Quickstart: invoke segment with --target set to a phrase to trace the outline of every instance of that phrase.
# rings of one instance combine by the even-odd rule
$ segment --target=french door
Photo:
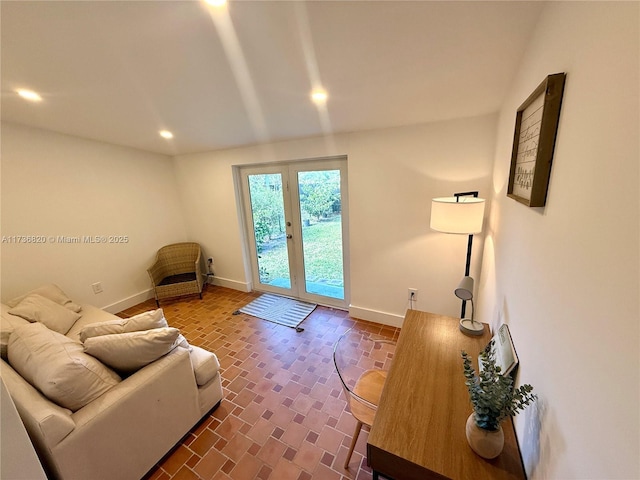
[[[347,185],[346,158],[261,166],[241,167],[240,174],[246,233],[251,260],[253,285],[256,290],[280,294],[320,304],[344,307],[348,306],[348,262],[346,257],[348,250]]]

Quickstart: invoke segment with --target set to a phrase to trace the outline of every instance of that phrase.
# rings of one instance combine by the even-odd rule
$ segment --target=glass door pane
[[[321,170],[317,171],[298,171],[298,194],[299,206],[302,228],[302,252],[304,269],[305,291],[310,294],[344,300],[345,296],[344,289],[341,185],[340,170]]]
[[[256,290],[284,295],[311,302],[342,308],[348,306],[349,295],[348,246],[348,199],[346,159],[335,159],[295,162],[279,165],[249,166],[240,168],[239,175],[246,235],[248,260],[251,264],[251,274],[252,284]]]
[[[288,251],[282,175],[278,173],[270,174],[251,174],[247,176],[248,180],[252,222],[256,248],[259,284],[288,289],[292,289],[291,277]]]

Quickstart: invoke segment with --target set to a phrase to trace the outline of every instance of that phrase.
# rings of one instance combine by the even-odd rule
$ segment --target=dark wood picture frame
[[[558,73],[549,76],[542,82],[517,110],[507,196],[530,207],[540,207],[545,206],[558,125],[566,75],[565,73]]]

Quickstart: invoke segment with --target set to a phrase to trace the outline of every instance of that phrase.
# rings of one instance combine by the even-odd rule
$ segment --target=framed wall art
[[[507,195],[511,198],[530,207],[541,207],[545,205],[559,119],[566,74],[561,72],[549,76],[542,82],[517,110],[516,120]]]

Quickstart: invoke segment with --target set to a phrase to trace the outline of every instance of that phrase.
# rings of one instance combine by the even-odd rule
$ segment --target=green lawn
[[[310,226],[303,227],[303,237],[305,270],[307,282],[324,283],[335,286],[343,287],[342,239],[341,215],[318,222],[312,222]],[[277,239],[264,244],[259,261],[261,272],[261,283],[267,283],[279,278],[289,278],[286,242],[281,239]]]

